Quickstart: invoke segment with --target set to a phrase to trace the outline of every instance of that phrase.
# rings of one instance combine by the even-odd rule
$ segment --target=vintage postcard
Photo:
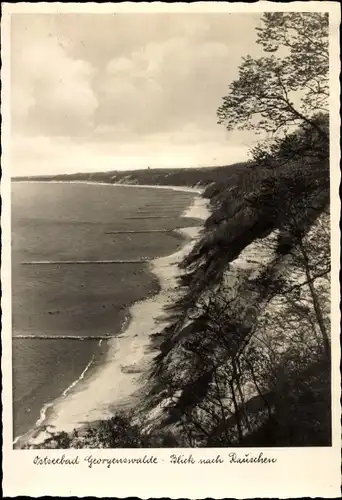
[[[129,3],[2,3],[2,259],[3,487],[5,496],[72,496],[160,498],[259,498],[338,497],[341,483],[339,256],[340,183],[339,48],[340,7],[336,1],[278,3],[260,2]]]

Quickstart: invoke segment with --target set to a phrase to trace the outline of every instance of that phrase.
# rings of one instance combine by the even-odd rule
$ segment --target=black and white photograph
[[[12,450],[33,450],[38,459],[55,450],[106,449],[110,450],[169,449],[175,464],[191,463],[193,452],[215,449],[219,458],[229,449],[229,461],[252,463],[272,462],[273,450],[281,448],[333,448],[334,406],[339,396],[332,389],[333,346],[340,333],[332,328],[333,309],[332,284],[340,270],[332,252],[332,188],[337,194],[339,159],[332,160],[331,136],[339,136],[331,88],[337,89],[338,73],[331,75],[330,32],[339,33],[339,10],[328,11],[333,2],[305,2],[320,5],[320,9],[251,9],[226,11],[146,10],[82,12],[82,8],[69,11],[11,13],[8,44],[9,84],[9,162],[6,166],[10,195],[10,275],[11,331],[5,332],[10,344],[11,380]]]

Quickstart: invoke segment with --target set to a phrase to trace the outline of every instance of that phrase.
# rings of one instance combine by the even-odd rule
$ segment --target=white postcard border
[[[340,127],[339,104],[340,89],[338,78],[340,70],[338,32],[340,21],[340,9],[337,2],[311,2],[276,3],[263,1],[256,3],[198,2],[191,4],[178,3],[168,4],[159,2],[145,3],[98,4],[94,3],[3,3],[2,32],[2,115],[3,119],[2,142],[3,149],[1,194],[2,198],[2,266],[1,270],[2,290],[1,305],[2,309],[3,437],[3,485],[4,495],[10,497],[21,495],[34,496],[85,496],[122,498],[132,496],[143,498],[238,498],[273,497],[284,498],[315,497],[332,498],[340,495],[341,474],[340,469],[341,457],[340,398],[340,344],[339,340],[340,322],[339,304],[340,300],[339,267],[340,247],[339,225],[340,213],[340,203],[338,190],[340,182],[339,160],[340,154],[339,132]],[[223,12],[300,11],[328,11],[331,15],[331,151],[332,297],[332,339],[333,447],[286,448],[218,449],[74,450],[13,450],[12,440],[11,331],[11,294],[10,271],[11,266],[10,229],[10,145],[9,20],[12,13],[95,12],[100,13],[129,12]],[[91,465],[88,457],[103,458],[144,457],[157,457],[158,464],[121,465]],[[200,457],[216,458],[218,454],[225,459],[224,464],[170,464],[170,455],[175,454],[188,456],[190,452],[196,459]],[[229,463],[232,451],[242,457],[247,453],[256,457],[261,451],[265,457],[276,458],[276,463],[264,464],[241,464]],[[80,463],[73,465],[40,465],[36,457],[61,458],[64,454],[64,459],[76,460]]]

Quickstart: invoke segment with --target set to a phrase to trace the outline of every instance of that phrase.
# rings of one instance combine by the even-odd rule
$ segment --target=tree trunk
[[[321,308],[318,297],[316,291],[314,287],[314,280],[311,275],[309,264],[309,259],[301,239],[300,243],[300,247],[303,258],[305,272],[311,296],[316,317],[319,328],[321,332],[324,347],[325,355],[328,360],[330,359],[330,341],[328,333],[325,325]]]

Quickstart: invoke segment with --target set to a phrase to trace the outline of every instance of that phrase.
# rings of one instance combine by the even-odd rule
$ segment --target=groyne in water
[[[37,261],[25,261],[21,262],[21,265],[47,265],[51,264],[58,265],[86,264],[124,264],[141,263],[145,263],[152,259],[145,257],[139,259],[121,260],[123,259],[111,260],[81,260],[63,261],[59,260]]]
[[[179,227],[171,229],[157,229],[137,230],[118,230],[105,232],[104,234],[136,234],[157,233],[170,233],[175,232],[175,234],[178,229],[182,229],[182,226]]]
[[[81,341],[90,340],[108,340],[117,336],[112,335],[108,334],[107,336],[83,336],[53,335],[49,335],[51,336],[45,335],[21,334],[17,334],[13,336],[13,339],[32,339],[55,340],[77,340]]]

